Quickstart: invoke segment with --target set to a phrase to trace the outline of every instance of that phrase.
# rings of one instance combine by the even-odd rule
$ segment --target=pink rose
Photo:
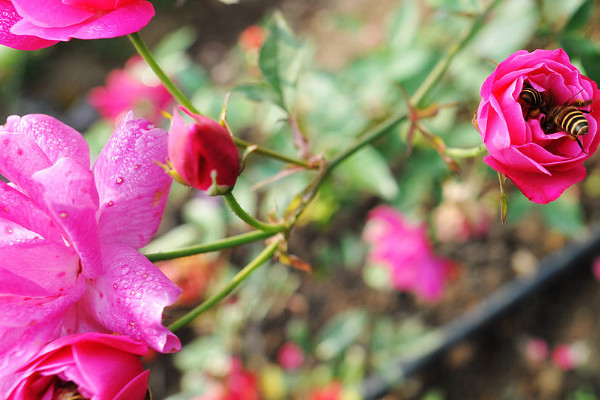
[[[158,124],[162,117],[161,111],[169,108],[173,99],[171,95],[158,79],[153,75],[156,81],[149,83],[147,79],[142,79],[144,74],[151,71],[139,56],[135,56],[128,61],[123,69],[114,70],[109,73],[105,87],[96,87],[91,90],[88,97],[89,101],[100,113],[102,117],[116,122],[121,119],[124,114],[130,110],[134,110],[136,114]]]
[[[169,160],[173,167],[179,180],[188,185],[204,191],[211,195],[222,194],[235,185],[239,172],[239,154],[232,137],[226,129],[218,123],[210,118],[192,113],[182,106],[174,109],[172,121],[169,130],[168,150]],[[183,111],[195,121],[187,125],[178,110]]]
[[[408,223],[400,213],[391,207],[387,206],[378,206],[369,213],[367,224],[363,233],[364,240],[372,245],[367,258],[373,262],[383,264],[389,268],[393,286],[399,290],[410,291],[427,301],[436,301],[441,297],[445,282],[450,278],[453,271],[453,266],[449,261],[438,257],[433,254],[424,226],[414,226]]]
[[[304,360],[304,353],[301,347],[297,344],[291,341],[287,341],[280,348],[277,355],[278,363],[282,368],[289,370],[294,370],[299,368],[303,364]]]
[[[48,344],[23,368],[17,372],[17,378],[7,397],[2,397],[8,400],[51,399],[71,399],[114,400],[143,400],[147,392],[148,384],[149,370],[144,371],[140,358],[148,350],[145,346],[125,336],[90,333],[62,337]]]
[[[539,50],[529,53],[523,50],[516,52],[498,65],[496,69],[484,82],[481,91],[482,98],[477,114],[478,128],[489,154],[484,161],[494,169],[510,178],[526,197],[537,203],[547,203],[558,198],[566,188],[584,179],[587,174],[582,164],[597,149],[600,138],[597,131],[600,114],[600,93],[595,82],[584,76],[571,64],[567,55],[561,48],[554,51]],[[589,125],[588,134],[579,137],[582,147],[569,135],[547,120],[550,109],[565,105],[576,100],[591,101],[591,113],[584,115]],[[522,90],[528,86],[543,95],[549,104],[536,112],[519,99]],[[590,110],[589,106],[580,109]]]
[[[20,50],[33,50],[49,46],[61,41],[67,41],[72,38],[89,39],[111,38],[126,35],[138,31],[146,25],[154,15],[153,5],[149,1],[139,0],[0,0],[0,44]]]
[[[10,116],[6,125],[0,127],[0,142],[3,147],[0,157],[0,174],[11,182],[0,181],[0,258],[4,261],[0,267],[0,388],[8,382],[4,377],[40,346],[60,336],[92,331],[127,335],[161,352],[179,351],[180,343],[176,336],[162,325],[162,310],[176,300],[181,291],[136,249],[145,246],[158,229],[171,181],[156,162],[166,160],[167,133],[163,130],[155,128],[143,119],[133,119],[131,112],[125,118],[109,140],[91,170],[88,145],[77,131],[51,117],[43,115]]]

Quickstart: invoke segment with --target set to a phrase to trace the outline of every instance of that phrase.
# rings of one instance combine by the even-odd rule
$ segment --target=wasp
[[[581,109],[590,105],[592,101],[575,100],[559,106],[555,106],[550,109],[542,126],[546,134],[553,133],[558,128],[566,133],[571,139],[576,140],[581,150],[585,152],[579,136],[587,135],[589,128],[589,123],[584,114],[592,111]]]
[[[549,111],[552,100],[552,94],[548,91],[540,92],[533,88],[529,83],[525,82],[522,90],[519,95],[519,102],[522,106],[523,110],[525,110],[525,120],[532,118],[536,118],[541,114],[547,115]]]
[[[526,111],[525,119],[534,118],[541,114],[545,116],[541,126],[545,134],[550,134],[560,130],[564,131],[571,139],[576,140],[581,150],[585,152],[583,146],[579,137],[588,133],[589,125],[584,113],[590,113],[591,111],[580,109],[590,105],[592,101],[577,100],[571,101],[571,99],[561,105],[552,105],[553,99],[552,93],[548,91],[540,92],[535,89],[529,84],[525,83],[524,87],[519,95],[519,101]]]
[[[530,85],[527,82],[519,95],[519,101],[526,111],[525,119],[533,118],[537,118],[539,114],[547,110],[548,105],[551,100],[547,99],[547,94],[540,92],[535,89]]]

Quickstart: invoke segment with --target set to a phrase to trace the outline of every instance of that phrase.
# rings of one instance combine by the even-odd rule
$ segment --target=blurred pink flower
[[[244,369],[241,360],[233,356],[230,371],[224,382],[225,391],[220,400],[259,400],[260,398],[258,388],[258,383],[256,375],[251,371]]]
[[[147,347],[126,336],[91,333],[84,333],[60,338],[46,345],[18,374],[17,381],[10,391],[6,400],[48,399],[76,399],[111,400],[144,400],[148,386],[149,370],[144,371],[140,358],[147,351]]]
[[[150,1],[140,0],[46,0],[42,1],[32,0],[0,0],[0,44],[20,50],[33,50],[49,46],[61,41],[67,41],[72,38],[89,39],[111,38],[125,35],[136,32],[145,26],[154,15],[154,9]]]
[[[594,261],[592,267],[592,271],[594,275],[595,278],[599,281],[600,281],[600,257],[597,257]]]
[[[533,338],[528,340],[525,344],[525,356],[527,360],[533,364],[539,364],[546,360],[548,356],[549,350],[546,341],[540,338]]]
[[[443,200],[437,208],[433,211],[432,220],[433,226],[435,227],[436,237],[440,242],[451,242],[460,243],[465,242],[472,237],[480,237],[486,235],[490,228],[493,219],[492,214],[492,210],[479,198],[480,182],[467,181],[459,183],[452,181],[444,183],[442,187],[443,195]]]
[[[0,181],[0,257],[4,260],[0,270],[0,388],[9,383],[6,377],[43,344],[62,336],[91,331],[124,334],[162,352],[179,351],[180,343],[176,336],[162,325],[162,310],[175,301],[181,291],[136,249],[146,245],[158,228],[171,183],[170,179],[155,162],[166,160],[166,131],[155,128],[144,119],[133,119],[133,113],[127,115],[109,140],[91,170],[88,146],[82,136],[72,128],[49,116],[43,115],[10,116],[6,124],[0,127],[0,142],[4,146],[0,156],[0,174],[11,182]]]
[[[570,344],[562,344],[558,345],[553,349],[551,357],[554,365],[563,371],[567,371],[578,368],[588,361],[590,354],[589,348],[583,342],[577,342]]]
[[[224,193],[235,185],[239,172],[239,156],[237,148],[231,135],[225,128],[215,121],[207,117],[193,113],[181,106],[174,109],[173,116],[169,130],[168,147],[169,160],[173,167],[176,179],[188,185],[204,191],[210,195],[216,195]],[[179,112],[182,111],[192,118],[194,122],[187,124]]]
[[[368,257],[370,261],[383,264],[389,268],[393,286],[399,290],[410,291],[427,301],[438,301],[442,295],[445,282],[456,272],[453,264],[447,260],[434,255],[425,230],[425,226],[414,226],[408,223],[400,213],[391,207],[387,206],[378,206],[369,213],[367,224],[363,233],[364,240],[372,245]]]
[[[106,86],[93,88],[88,95],[88,99],[91,105],[96,108],[103,118],[117,123],[128,110],[133,110],[140,117],[146,118],[155,123],[159,122],[162,117],[161,111],[170,108],[173,97],[153,74],[148,78],[143,77],[149,69],[139,56],[134,56],[128,61],[123,69],[114,70],[110,72],[107,78]]]
[[[302,364],[304,360],[304,353],[301,347],[294,342],[288,341],[283,344],[280,348],[277,356],[278,362],[281,367],[288,370],[293,370],[299,368]]]

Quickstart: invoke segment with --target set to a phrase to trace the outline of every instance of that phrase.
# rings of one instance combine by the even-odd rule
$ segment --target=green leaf
[[[560,198],[555,201],[543,206],[541,210],[544,220],[549,228],[571,235],[577,234],[584,226],[583,209],[582,211],[581,203],[575,198],[569,197],[564,194]]]
[[[558,39],[560,44],[569,55],[572,58],[578,58],[583,66],[588,77],[597,82],[600,78],[600,50],[596,44],[590,40],[586,38],[572,34],[559,34]]]
[[[196,41],[197,37],[196,31],[192,28],[188,26],[176,30],[164,36],[158,44],[153,50],[154,55],[158,60],[176,53],[182,53],[189,49],[194,42]]]
[[[372,147],[366,147],[346,161],[339,167],[337,172],[353,187],[363,191],[370,192],[388,200],[394,198],[398,193],[399,189],[395,178],[391,172],[388,164],[383,156],[376,150]]]
[[[591,17],[594,5],[594,0],[585,0],[580,6],[572,15],[568,22],[566,24],[563,30],[566,32],[570,32],[578,30],[584,27],[590,19]]]
[[[285,110],[289,111],[294,104],[296,93],[296,85],[301,69],[303,58],[303,53],[301,44],[297,40],[280,13],[275,13],[272,19],[267,26],[269,34],[261,49],[259,57],[259,66],[266,81],[278,95],[280,100],[276,104],[282,106]]]
[[[318,335],[319,339],[315,351],[316,355],[323,360],[329,360],[339,355],[350,346],[356,342],[367,326],[368,322],[368,316],[366,311],[361,309],[354,309],[337,315],[327,322]]]
[[[282,98],[281,98],[279,93],[275,91],[272,87],[266,84],[243,84],[235,87],[234,92],[241,94],[251,101],[260,102],[268,101],[278,105],[283,108]]]

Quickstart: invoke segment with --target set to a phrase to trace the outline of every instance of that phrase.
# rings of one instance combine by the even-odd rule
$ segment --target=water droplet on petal
[[[108,207],[112,207],[114,204],[114,203],[112,200],[108,202],[107,205]]]
[[[10,227],[6,227],[5,230],[7,234],[11,234],[13,233],[13,229]]]
[[[115,282],[115,284],[113,284],[113,288],[116,289],[118,288],[118,286]]]
[[[123,177],[119,177],[116,179],[116,183],[118,184],[122,184],[124,180],[124,178]]]
[[[63,212],[59,214],[59,217],[64,219],[67,218],[68,214],[65,212]]]

